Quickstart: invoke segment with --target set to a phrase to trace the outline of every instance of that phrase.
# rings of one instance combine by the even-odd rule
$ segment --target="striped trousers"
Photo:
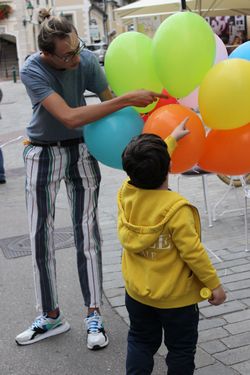
[[[65,147],[43,147],[30,145],[26,146],[23,153],[26,170],[26,202],[31,245],[34,277],[37,305],[37,310],[43,312],[52,311],[58,307],[58,298],[56,278],[56,265],[54,241],[54,230],[55,204],[61,181],[65,181],[69,205],[73,224],[75,245],[77,253],[77,263],[80,285],[86,307],[97,307],[101,306],[102,283],[101,238],[98,222],[97,211],[99,188],[101,178],[98,163],[88,152],[86,145],[82,144]]]

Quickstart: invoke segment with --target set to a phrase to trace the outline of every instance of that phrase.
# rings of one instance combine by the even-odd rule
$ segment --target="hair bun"
[[[38,13],[38,23],[40,24],[51,17],[50,10],[51,12],[51,9],[41,8]]]

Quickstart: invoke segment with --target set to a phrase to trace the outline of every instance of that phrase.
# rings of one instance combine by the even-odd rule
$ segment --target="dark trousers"
[[[0,180],[5,180],[5,175],[4,162],[2,150],[0,147]]]
[[[166,358],[166,363],[168,367],[167,375],[193,375],[195,367],[194,360],[198,335],[199,308],[197,304],[180,308],[162,309],[156,308],[142,304],[134,300],[126,292],[126,307],[128,311],[130,320],[130,327],[128,335],[128,343],[126,367],[126,375],[148,375],[152,373],[154,364],[153,357],[161,345],[162,341],[162,334],[164,331],[164,342],[168,350]]]

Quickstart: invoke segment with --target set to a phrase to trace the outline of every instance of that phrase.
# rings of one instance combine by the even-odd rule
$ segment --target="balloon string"
[[[0,148],[2,148],[9,144],[17,141],[22,139],[23,137],[24,139],[24,136],[20,136],[16,138],[10,140],[5,143],[4,142],[1,146],[0,144]]]

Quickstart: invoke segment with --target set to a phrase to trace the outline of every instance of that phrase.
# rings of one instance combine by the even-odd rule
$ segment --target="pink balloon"
[[[213,34],[215,35],[216,45],[216,53],[215,58],[214,65],[223,60],[227,59],[228,57],[228,53],[225,45],[221,39],[217,34]]]
[[[199,87],[197,88],[187,96],[178,100],[180,104],[185,106],[194,110],[197,110],[198,108],[198,97]]]

